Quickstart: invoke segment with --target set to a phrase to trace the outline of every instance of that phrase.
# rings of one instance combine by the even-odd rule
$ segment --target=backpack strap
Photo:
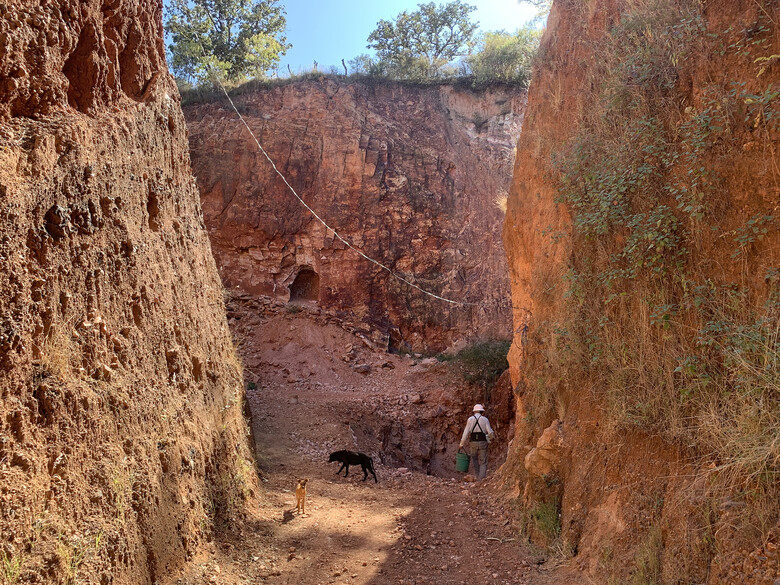
[[[471,441],[479,442],[483,442],[487,440],[486,435],[479,422],[480,416],[475,413],[474,417],[475,421],[470,437]],[[474,430],[479,427],[479,431]]]

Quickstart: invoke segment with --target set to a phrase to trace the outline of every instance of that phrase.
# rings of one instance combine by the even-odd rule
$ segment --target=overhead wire
[[[220,79],[218,75],[214,74],[213,69],[209,68],[209,73],[224,94],[233,110],[254,141],[260,151],[268,161],[275,172],[279,176],[290,191],[296,198],[313,216],[318,221],[340,241],[350,249],[388,273],[394,278],[426,295],[451,305],[466,306],[479,306],[483,304],[450,299],[427,290],[406,278],[381,262],[369,256],[339,234],[337,230],[329,225],[297,192],[278,168],[236,106]],[[203,46],[199,44],[204,58],[208,61],[208,56]],[[217,28],[211,14],[207,12],[208,17],[215,29]]]

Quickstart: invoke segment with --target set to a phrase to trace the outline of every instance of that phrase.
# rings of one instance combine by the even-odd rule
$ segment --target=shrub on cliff
[[[460,372],[465,380],[482,388],[488,390],[495,384],[500,376],[508,367],[507,355],[511,344],[511,341],[495,340],[476,343],[461,350],[453,356],[440,355],[439,359],[445,361],[451,361]]]
[[[250,2],[237,0],[172,0],[167,6],[165,26],[173,41],[169,46],[169,59],[172,70],[178,79],[204,84],[215,76],[221,81],[238,82],[245,81],[247,77],[262,78],[266,72],[275,66],[291,45],[287,44],[284,34],[286,22],[284,9],[277,5],[277,0],[254,0]]]
[[[478,46],[478,50],[465,59],[466,72],[473,77],[474,85],[483,85],[493,82],[501,82],[517,84],[527,86],[531,76],[531,65],[539,46],[542,30],[530,27],[525,27],[512,34],[504,31],[490,32],[483,35]]]

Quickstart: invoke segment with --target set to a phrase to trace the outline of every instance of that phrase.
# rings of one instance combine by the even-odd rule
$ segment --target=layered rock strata
[[[350,84],[322,77],[267,89],[248,90],[234,97],[239,110],[287,181],[330,227],[367,255],[422,288],[459,303],[447,303],[421,293],[349,248],[302,206],[272,168],[228,104],[220,101],[186,107],[193,165],[201,189],[204,214],[225,286],[282,300],[310,299],[324,308],[348,312],[377,332],[377,340],[393,349],[435,350],[481,338],[508,338],[510,315],[505,257],[500,240],[501,205],[508,188],[525,101],[524,93],[514,89],[495,88],[477,92],[450,86],[416,87],[387,82]]]
[[[153,584],[171,576],[211,532],[214,520],[227,517],[253,483],[241,408],[242,378],[225,318],[221,284],[214,263],[189,162],[184,121],[175,84],[165,68],[160,2],[69,0],[35,3],[12,0],[4,3],[0,25],[0,407],[0,553],[5,577],[23,583]]]

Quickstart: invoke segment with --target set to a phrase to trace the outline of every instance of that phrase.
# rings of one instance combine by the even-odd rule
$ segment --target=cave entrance
[[[289,288],[290,294],[290,301],[319,301],[319,293],[320,279],[318,274],[312,269],[307,267],[300,270]]]

